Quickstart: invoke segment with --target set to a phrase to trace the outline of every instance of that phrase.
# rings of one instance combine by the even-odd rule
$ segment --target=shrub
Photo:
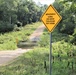
[[[18,21],[19,22],[14,23],[18,26],[16,27],[21,27],[22,25],[22,23]]]
[[[71,43],[76,45],[76,29],[75,27],[73,35],[70,39],[70,41]]]
[[[22,29],[22,27],[18,27],[17,25],[14,25],[14,31],[21,31]]]
[[[59,25],[58,28],[58,30],[63,33],[69,34],[73,34],[75,26],[73,23],[65,20],[62,24],[63,25]]]
[[[0,32],[8,32],[13,30],[14,29],[14,25],[9,23],[10,22],[6,22],[0,21]]]

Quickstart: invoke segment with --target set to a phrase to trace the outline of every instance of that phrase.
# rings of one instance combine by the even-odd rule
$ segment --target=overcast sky
[[[32,0],[35,1],[36,3],[39,2],[42,4],[46,4],[49,5],[53,3],[55,0]]]

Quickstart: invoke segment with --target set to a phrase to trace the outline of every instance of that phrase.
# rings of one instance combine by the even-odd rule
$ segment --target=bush
[[[74,31],[75,25],[71,22],[64,20],[66,21],[63,21],[62,25],[60,25],[58,26],[58,30],[62,33],[70,34],[70,35],[74,33]]]
[[[76,27],[73,34],[73,35],[70,39],[70,41],[71,43],[76,45]]]
[[[14,25],[14,31],[21,31],[22,29],[22,27],[18,27],[17,25]]]
[[[0,21],[0,32],[8,32],[13,30],[14,29],[14,25],[9,23],[10,22],[6,22]]]
[[[22,23],[18,21],[19,22],[14,23],[18,26],[16,27],[22,27]]]

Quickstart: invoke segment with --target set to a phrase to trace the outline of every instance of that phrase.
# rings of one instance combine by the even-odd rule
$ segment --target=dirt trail
[[[42,36],[43,31],[45,28],[45,26],[43,25],[39,27],[33,32],[35,33],[31,34],[30,39],[29,37],[30,41],[39,41],[40,37],[41,34]]]
[[[22,54],[31,50],[33,49],[24,49],[18,48],[20,49],[12,50],[4,51],[0,51],[0,66],[4,65],[8,63]],[[38,41],[40,39],[40,35],[42,35],[43,31],[45,28],[45,27],[46,26],[42,25],[40,26],[35,30],[33,34],[31,34],[29,40],[32,41]]]

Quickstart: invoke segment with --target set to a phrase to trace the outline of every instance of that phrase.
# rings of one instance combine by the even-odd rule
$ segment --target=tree
[[[9,32],[10,30],[15,29],[12,27],[16,27],[13,25],[17,24],[17,26],[20,24],[24,26],[25,25],[29,23],[36,22],[36,21],[40,21],[40,17],[45,9],[46,9],[47,5],[41,6],[43,5],[38,5],[32,0],[0,0],[0,24],[1,22],[0,28],[2,28],[4,29],[1,29],[0,33],[2,30],[2,32],[6,32],[7,30],[6,29],[8,29]],[[6,28],[5,30],[5,26]],[[6,26],[7,25],[7,27]]]
[[[76,7],[75,9],[76,4],[75,4],[74,0],[72,1],[73,0],[67,1],[69,0],[65,0],[61,1],[63,0],[57,0],[59,1],[56,0],[54,4],[53,3],[54,6],[58,11],[61,15],[62,16],[62,20],[58,26],[59,33],[60,32],[69,34],[73,34],[76,23],[75,20],[75,16],[76,14],[74,12],[76,11]]]

